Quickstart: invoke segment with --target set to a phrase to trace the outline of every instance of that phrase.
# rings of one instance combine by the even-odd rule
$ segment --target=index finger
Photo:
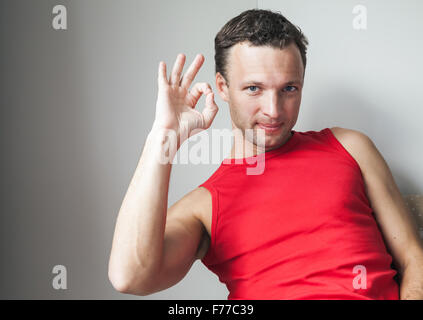
[[[198,72],[202,65],[204,61],[205,60],[203,55],[201,54],[197,54],[197,55],[192,63],[189,68],[186,74],[184,75],[181,83],[181,87],[187,88],[188,90],[190,86]]]
[[[158,83],[159,87],[163,85],[169,85],[169,83],[167,79],[167,74],[166,65],[164,61],[160,61],[159,63],[158,78]]]

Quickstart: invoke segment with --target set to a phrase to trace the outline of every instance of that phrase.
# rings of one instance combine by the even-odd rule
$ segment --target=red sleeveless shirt
[[[246,168],[258,165],[251,162],[258,157],[244,158],[243,164],[233,160],[229,163],[223,161],[218,169],[201,186],[209,190],[212,196],[212,218],[210,247],[201,262],[225,284],[229,291],[228,299],[273,299],[399,299],[399,287],[394,278],[397,272],[392,267],[392,257],[388,252],[365,191],[365,185],[359,165],[336,138],[328,127],[320,131],[297,132],[291,129],[292,137],[281,147],[264,153],[264,171],[257,175],[246,175]]]

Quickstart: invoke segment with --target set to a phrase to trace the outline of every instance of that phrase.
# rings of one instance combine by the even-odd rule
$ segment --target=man
[[[155,120],[118,215],[109,264],[109,278],[116,290],[124,293],[147,295],[171,287],[184,277],[196,259],[200,259],[229,289],[229,299],[423,299],[423,248],[405,204],[386,163],[368,136],[358,131],[336,127],[319,131],[297,132],[293,130],[299,112],[306,62],[306,39],[300,31],[279,13],[258,9],[246,11],[229,21],[215,38],[216,86],[221,98],[229,104],[233,129],[243,132],[241,141],[235,140],[230,156],[209,179],[167,209],[167,201],[171,164],[158,161],[165,153],[172,159],[177,151],[168,148],[169,132],[175,132],[177,148],[189,137],[198,132],[209,128],[218,110],[211,87],[208,83],[198,83],[189,88],[204,60],[203,55],[197,55],[186,74],[181,77],[186,56],[179,54],[168,79],[165,64],[161,62],[159,66],[158,84],[159,88]],[[256,157],[264,155],[266,167],[261,175],[246,175],[246,152]],[[202,93],[206,95],[206,106],[201,113],[194,108]],[[401,277],[400,288],[394,280],[395,272],[390,263],[395,263]],[[264,141],[258,141],[259,135],[246,135],[248,129],[264,134]],[[245,146],[245,153],[235,146],[240,143]],[[242,159],[240,164],[231,163],[233,159]]]

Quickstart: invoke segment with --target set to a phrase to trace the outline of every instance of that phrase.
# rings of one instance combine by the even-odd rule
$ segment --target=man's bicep
[[[194,190],[175,203],[168,209],[164,236],[162,261],[158,279],[157,289],[162,290],[170,287],[177,283],[187,274],[197,257],[198,249],[202,241],[204,229],[202,223],[198,219],[195,211],[196,207],[194,204],[197,194]]]

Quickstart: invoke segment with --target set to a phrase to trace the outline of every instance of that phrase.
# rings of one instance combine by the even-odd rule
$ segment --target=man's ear
[[[225,102],[229,102],[229,91],[227,83],[225,79],[220,73],[221,72],[217,72],[216,75],[216,87],[220,96]]]

